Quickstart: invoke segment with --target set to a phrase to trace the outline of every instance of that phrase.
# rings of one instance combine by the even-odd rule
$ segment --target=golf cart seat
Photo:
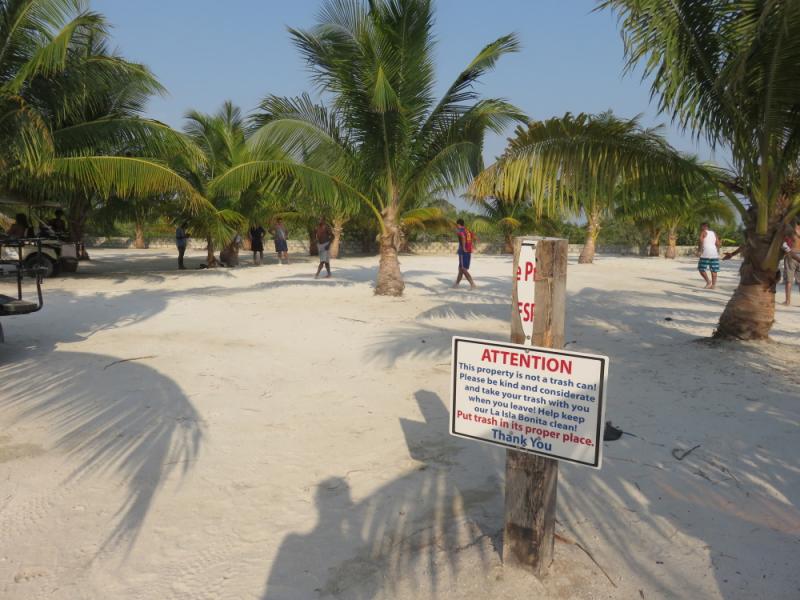
[[[19,299],[11,296],[0,294],[0,316],[9,316],[33,313],[41,309],[41,305],[37,303]]]
[[[27,245],[35,245],[40,251],[41,245],[41,239],[22,240],[6,238],[0,238],[0,247],[7,251],[6,257],[2,257],[2,250],[0,250],[0,277],[9,276],[15,279],[17,291],[16,297],[0,293],[0,317],[15,316],[29,314],[39,311],[43,306],[43,299],[41,286],[44,269],[38,266],[28,267],[23,260],[23,247]],[[25,274],[32,275],[35,279],[37,301],[30,301],[23,298],[23,279]],[[4,341],[2,325],[0,323],[0,344]],[[8,256],[10,249],[12,256]]]

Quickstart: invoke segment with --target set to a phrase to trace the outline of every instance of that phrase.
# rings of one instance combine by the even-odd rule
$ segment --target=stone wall
[[[424,242],[409,244],[410,255],[451,255],[457,253],[457,242]],[[599,244],[597,248],[597,255],[626,256],[647,256],[648,247],[611,245]],[[86,246],[92,248],[133,248],[134,238],[116,237],[86,237]],[[492,255],[502,255],[505,246],[501,243],[479,242],[476,246],[475,254]],[[288,244],[290,254],[308,255],[309,245],[307,240],[289,239]],[[357,241],[344,239],[341,244],[341,256],[350,256],[362,254],[360,245]],[[170,249],[175,248],[174,238],[154,238],[147,242],[148,248],[161,249]],[[694,256],[697,246],[677,246],[677,256]],[[190,249],[203,250],[207,247],[204,240],[190,239],[188,245]],[[569,255],[577,256],[582,248],[582,244],[569,244]],[[271,252],[275,249],[271,240],[266,240],[265,251]],[[666,249],[666,243],[660,247],[662,257]],[[725,251],[733,251],[735,247],[721,249]]]
[[[455,254],[458,247],[457,242],[425,242],[423,243],[410,243],[409,248],[411,254],[428,255],[440,255]],[[601,255],[626,256],[647,256],[649,246],[640,247],[635,245],[627,246],[598,244],[596,254]],[[475,250],[476,254],[497,255],[504,253],[504,244],[479,242]],[[677,246],[677,256],[694,256],[697,246]],[[569,244],[569,254],[576,256],[582,251],[583,244]],[[666,244],[662,244],[660,248],[662,257],[667,249]],[[721,249],[725,251],[733,251],[735,247]]]
[[[84,242],[88,248],[102,248],[125,249],[134,247],[134,239],[125,237],[87,237]],[[153,238],[146,241],[147,248],[154,249],[175,249],[175,242],[174,238]],[[289,239],[288,244],[288,250],[290,254],[309,254],[309,242],[305,240]],[[354,255],[360,253],[360,244],[354,241],[342,240],[340,248],[341,255]],[[190,250],[206,250],[206,240],[190,238],[187,245]],[[265,240],[265,252],[274,252],[274,245],[272,240]]]

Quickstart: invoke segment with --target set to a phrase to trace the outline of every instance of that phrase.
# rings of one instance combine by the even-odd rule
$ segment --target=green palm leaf
[[[173,190],[191,212],[197,212],[209,208],[209,202],[201,195],[183,178],[165,165],[148,159],[136,157],[102,156],[72,156],[52,159],[53,172],[56,178],[55,184],[64,186],[77,185],[107,197],[114,195],[122,197],[138,196],[143,197],[161,193],[165,190]]]
[[[640,128],[637,119],[619,119],[610,114],[594,116],[584,114],[567,116],[532,123],[526,128],[518,128],[505,153],[499,160],[476,178],[469,192],[475,197],[493,196],[508,199],[529,198],[540,214],[554,214],[565,211],[576,212],[582,208],[599,204],[610,206],[615,197],[652,193],[657,190],[670,190],[677,186],[689,187],[712,178],[711,172],[671,147],[657,131]],[[620,195],[620,186],[624,186],[624,193]]]

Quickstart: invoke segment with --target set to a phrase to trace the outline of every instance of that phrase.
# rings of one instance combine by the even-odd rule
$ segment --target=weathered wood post
[[[530,569],[538,577],[544,576],[553,558],[558,469],[558,464],[555,460],[513,450],[506,450],[505,514],[503,560],[505,564]],[[520,298],[517,284],[526,271],[520,260],[523,238],[516,237],[514,248],[511,323],[511,342],[553,348],[563,348],[564,340],[568,241],[563,239],[535,239],[534,299]],[[535,314],[531,339],[527,341],[519,306],[534,301]]]

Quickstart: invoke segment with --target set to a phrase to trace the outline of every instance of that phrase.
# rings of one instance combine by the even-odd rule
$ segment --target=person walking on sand
[[[275,250],[278,256],[279,264],[289,264],[288,253],[288,239],[286,227],[283,223],[282,218],[278,217],[273,230]]]
[[[251,251],[253,252],[253,265],[260,265],[263,261],[263,252],[264,248],[263,243],[263,239],[266,232],[264,228],[258,224],[254,224],[249,231],[249,235],[251,247]]]
[[[701,228],[698,246],[699,255],[698,270],[706,283],[705,289],[716,289],[717,275],[720,269],[720,261],[719,250],[721,243],[715,232],[709,229],[709,224],[705,222],[699,227]],[[710,269],[711,275],[710,280],[707,273]]]
[[[784,305],[791,306],[791,295],[793,283],[797,283],[799,291],[800,289],[800,221],[794,224],[783,243],[782,248],[785,253],[783,263],[783,274],[785,285],[785,300]]]
[[[189,236],[187,232],[188,223],[183,221],[176,230],[176,246],[178,250],[178,267],[181,271],[185,269],[184,262],[184,257],[187,246],[187,240]]]
[[[465,227],[465,223],[463,219],[457,219],[457,225],[456,232],[458,239],[458,251],[457,251],[459,262],[457,278],[452,288],[457,288],[460,284],[462,278],[466,278],[470,285],[470,289],[475,289],[475,284],[469,272],[471,261],[471,255],[473,250],[474,234]]]
[[[324,266],[327,272],[326,278],[331,277],[330,262],[330,256],[329,252],[332,235],[330,228],[323,217],[320,219],[315,231],[315,238],[317,243],[319,254],[319,265],[315,277],[318,278]]]

